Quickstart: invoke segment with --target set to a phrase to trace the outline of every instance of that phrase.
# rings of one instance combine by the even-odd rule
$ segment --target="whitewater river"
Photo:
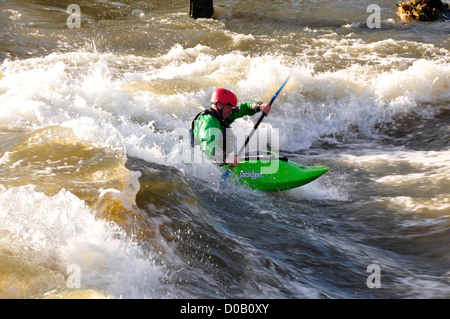
[[[395,1],[379,0],[368,13],[369,0],[304,0],[217,1],[217,20],[189,19],[189,1],[1,0],[0,13],[0,298],[283,298],[450,298],[450,21],[402,23],[395,15]],[[188,129],[194,116],[206,107],[215,88],[223,86],[235,92],[242,103],[255,99],[267,101],[289,75],[290,79],[259,128],[276,133],[280,154],[304,165],[327,165],[330,171],[308,185],[288,191],[265,193],[231,183],[220,188],[221,169],[209,160],[193,164],[181,159],[188,148],[179,133]],[[240,118],[233,125],[234,130],[251,130],[257,116]],[[74,11],[66,10],[73,3],[81,14],[79,22]]]

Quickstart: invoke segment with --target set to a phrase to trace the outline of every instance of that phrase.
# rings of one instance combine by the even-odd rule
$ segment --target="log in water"
[[[213,0],[190,0],[190,17],[195,19],[200,18],[212,18],[214,13],[213,2]]]

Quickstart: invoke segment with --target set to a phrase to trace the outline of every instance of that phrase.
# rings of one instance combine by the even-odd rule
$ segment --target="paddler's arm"
[[[256,110],[253,109],[252,106],[255,102],[256,101],[250,101],[252,102],[242,103],[240,104],[239,111],[235,113],[230,114],[227,119],[228,122],[231,123],[235,121],[237,119],[247,115],[251,116],[255,114],[256,114]]]
[[[267,115],[270,111],[270,105],[266,103],[261,102],[257,102],[255,100],[245,103],[241,103],[240,106],[239,111],[236,113],[230,114],[230,115],[227,120],[231,123],[237,119],[247,115],[252,116],[260,111],[264,112]]]

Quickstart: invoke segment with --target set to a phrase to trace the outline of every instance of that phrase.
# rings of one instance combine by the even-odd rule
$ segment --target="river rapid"
[[[378,0],[379,11],[368,11],[368,0],[303,0],[215,1],[217,19],[190,19],[188,1],[107,1],[1,0],[0,9],[0,298],[136,298],[143,299],[218,298],[318,299],[327,298],[450,298],[450,22],[443,20],[429,23],[400,21],[395,14],[395,1]],[[208,106],[210,96],[216,87],[225,87],[235,92],[242,103],[255,99],[267,102],[288,75],[290,79],[260,127],[277,133],[280,153],[298,164],[329,166],[329,172],[310,184],[283,192],[261,192],[231,183],[220,188],[221,169],[212,162],[191,163],[181,160],[187,146],[178,133],[189,128],[194,116]],[[80,27],[68,28],[68,5],[77,4],[81,14]],[[238,119],[232,128],[250,131],[257,116]],[[368,27],[372,13],[379,13],[379,26]]]

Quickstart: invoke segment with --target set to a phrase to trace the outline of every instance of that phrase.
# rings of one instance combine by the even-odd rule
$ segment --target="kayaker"
[[[270,105],[266,103],[253,101],[245,103],[241,103],[239,107],[237,105],[237,96],[232,92],[223,88],[218,88],[213,93],[211,97],[211,107],[199,113],[192,122],[191,129],[191,143],[193,147],[196,139],[198,141],[203,152],[217,161],[221,161],[234,166],[239,162],[236,154],[229,156],[227,150],[227,140],[226,136],[227,130],[233,122],[237,119],[247,115],[251,116],[260,111],[268,115],[271,109]],[[222,134],[222,147],[220,147],[220,138]],[[216,150],[222,148],[222,154]]]

